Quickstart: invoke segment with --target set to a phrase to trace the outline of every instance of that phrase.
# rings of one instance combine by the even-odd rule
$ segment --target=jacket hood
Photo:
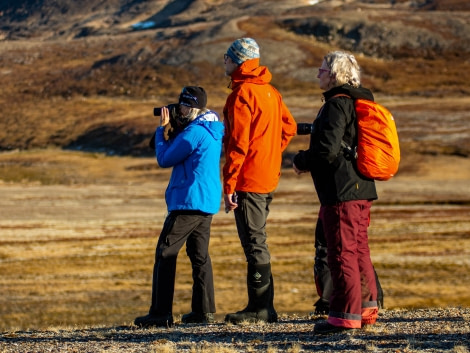
[[[218,121],[218,117],[216,113],[210,112],[198,117],[189,125],[199,125],[205,128],[215,140],[222,140],[224,133],[224,126],[222,122]],[[215,117],[214,119],[210,118],[211,114]]]
[[[327,100],[335,95],[340,94],[345,94],[349,96],[354,99],[365,99],[369,100],[374,101],[374,96],[370,90],[361,86],[357,88],[347,84],[341,86],[333,88],[323,93],[325,100]]]
[[[272,75],[267,67],[259,65],[259,58],[251,59],[244,62],[233,72],[231,76],[232,82],[232,88],[233,88],[242,83],[268,84],[272,79]]]

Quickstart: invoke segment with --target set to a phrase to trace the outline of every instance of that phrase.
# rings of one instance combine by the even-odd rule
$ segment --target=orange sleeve
[[[251,117],[251,113],[249,107],[242,96],[236,96],[234,100],[227,109],[228,127],[228,131],[226,131],[225,150],[225,155],[226,161],[223,170],[224,185],[223,186],[224,194],[230,194],[234,192],[237,182],[238,176],[241,170],[248,152],[250,139]]]
[[[288,109],[286,105],[282,101],[282,134],[281,151],[284,151],[291,140],[296,134],[297,130],[297,126],[296,122],[294,118]]]

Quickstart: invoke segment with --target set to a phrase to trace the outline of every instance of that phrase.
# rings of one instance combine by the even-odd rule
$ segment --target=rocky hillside
[[[319,95],[314,71],[326,51],[340,48],[356,53],[363,68],[363,83],[379,94],[401,97],[439,97],[469,95],[468,58],[470,50],[470,6],[467,0],[364,1],[356,0],[308,1],[279,0],[273,1],[169,0],[53,1],[14,0],[0,2],[0,72],[2,79],[2,93],[0,99],[0,150],[40,148],[51,146],[138,155],[149,153],[146,143],[154,127],[154,121],[147,119],[152,106],[166,104],[175,99],[182,85],[196,83],[205,86],[210,95],[210,103],[214,109],[220,109],[226,96],[228,79],[223,74],[222,55],[233,40],[242,36],[255,37],[261,46],[262,64],[269,66],[274,75],[274,83],[286,98]]]

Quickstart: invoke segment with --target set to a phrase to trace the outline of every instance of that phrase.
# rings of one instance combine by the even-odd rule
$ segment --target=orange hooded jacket
[[[296,132],[297,128],[295,120],[284,103],[280,94],[270,83],[272,76],[267,67],[259,65],[259,59],[253,59],[243,62],[232,74],[232,92],[228,97],[223,110],[225,127],[224,146],[226,163],[223,168],[223,188],[224,194],[232,194],[236,191],[267,193],[274,191],[278,184],[282,160],[282,153]]]

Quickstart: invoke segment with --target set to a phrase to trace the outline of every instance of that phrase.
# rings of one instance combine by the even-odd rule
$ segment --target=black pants
[[[172,309],[176,272],[177,256],[182,247],[186,242],[186,252],[191,261],[193,282],[192,299],[191,307],[193,312],[202,313],[215,313],[215,304],[213,278],[211,259],[208,252],[210,235],[210,228],[213,216],[196,211],[176,211],[170,213],[166,219],[157,244],[153,274],[152,293],[152,301],[150,313],[155,314],[172,314]]]
[[[317,293],[320,297],[319,302],[329,304],[329,300],[331,296],[333,287],[330,270],[328,265],[327,256],[327,246],[325,236],[323,230],[323,225],[321,220],[319,216],[315,230],[315,249],[314,274],[315,282]]]
[[[260,264],[266,264],[270,263],[270,255],[267,243],[266,222],[269,212],[269,207],[273,197],[272,193],[267,194],[263,194],[248,192],[237,192],[238,201],[238,206],[234,211],[237,229],[240,241],[242,246],[248,263],[253,265]]]

